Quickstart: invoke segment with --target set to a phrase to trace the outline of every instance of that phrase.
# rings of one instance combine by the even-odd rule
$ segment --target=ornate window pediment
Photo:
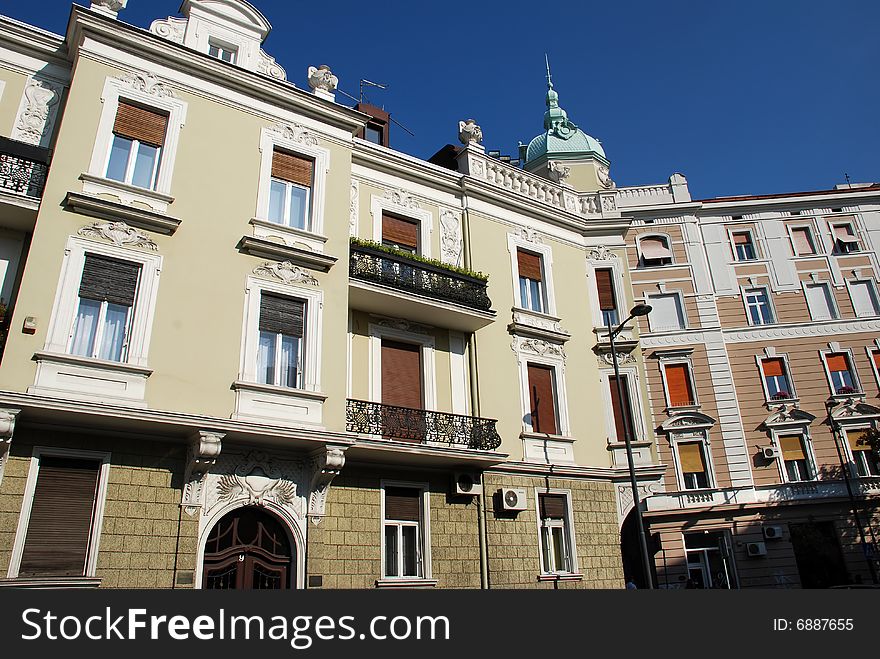
[[[839,423],[844,424],[848,421],[857,422],[863,422],[873,420],[880,419],[880,408],[865,402],[857,398],[852,398],[847,400],[840,406],[831,413],[832,418]]]
[[[710,428],[716,424],[716,419],[704,414],[697,412],[686,412],[688,413],[678,414],[671,417],[659,425],[662,431],[669,433],[688,432]]]
[[[769,429],[782,429],[788,427],[808,426],[815,420],[815,416],[799,408],[789,405],[782,405],[773,409],[772,413],[763,421],[763,426]]]

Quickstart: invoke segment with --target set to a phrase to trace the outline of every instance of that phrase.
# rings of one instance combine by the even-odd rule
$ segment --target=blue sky
[[[548,52],[561,104],[582,129],[601,140],[612,165],[612,176],[620,186],[664,182],[675,170],[687,175],[694,198],[829,188],[849,174],[852,181],[880,181],[880,87],[878,83],[880,3],[875,0],[772,0],[631,2],[523,2],[495,0],[469,3],[392,1],[368,3],[339,0],[321,6],[296,0],[254,0],[275,27],[264,48],[284,66],[291,81],[305,89],[307,66],[328,63],[340,79],[340,88],[356,96],[360,77],[389,84],[387,91],[371,91],[368,100],[387,109],[416,136],[394,127],[391,146],[425,159],[456,137],[458,119],[474,117],[483,129],[485,146],[516,156],[517,141],[527,141],[541,130],[545,88],[544,53]],[[70,3],[63,0],[1,4],[0,12],[53,31],[64,32]],[[154,18],[177,15],[179,0],[132,0],[120,16],[124,21],[146,28]]]

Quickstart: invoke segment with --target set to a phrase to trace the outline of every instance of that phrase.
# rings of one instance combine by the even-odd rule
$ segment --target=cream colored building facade
[[[632,303],[624,237],[628,225],[599,143],[570,125],[551,84],[544,130],[523,170],[486,153],[474,122],[459,125],[459,142],[425,162],[371,141],[371,117],[335,101],[336,78],[327,67],[309,67],[305,86],[277,62],[260,47],[271,27],[256,7],[240,0],[186,0],[180,17],[158,18],[148,30],[124,24],[124,2],[93,2],[90,9],[74,5],[64,37],[0,18],[0,129],[4,170],[0,193],[1,252],[7,335],[0,373],[0,568],[7,584],[170,588],[623,587],[619,526],[632,508],[620,431],[612,411],[611,368],[602,326],[622,321]],[[635,327],[623,332],[622,360],[640,473],[651,483],[662,477],[646,405],[648,390]],[[614,310],[603,301],[597,277],[611,286]]]

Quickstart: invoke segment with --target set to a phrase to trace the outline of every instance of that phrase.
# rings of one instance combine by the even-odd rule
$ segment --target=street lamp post
[[[623,329],[627,322],[636,317],[645,316],[651,312],[652,307],[645,304],[638,304],[631,309],[629,317],[621,323],[616,329],[612,329],[611,317],[609,313],[607,321],[608,334],[618,395],[618,402],[624,427],[624,439],[634,506],[637,522],[640,546],[645,577],[648,589],[654,589],[652,573],[652,568],[645,530],[638,489],[632,449],[632,443],[629,412],[624,406],[624,391],[620,376],[617,352],[614,339]]]

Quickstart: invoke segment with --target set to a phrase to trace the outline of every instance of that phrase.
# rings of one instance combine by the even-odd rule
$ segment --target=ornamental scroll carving
[[[551,180],[557,183],[562,184],[570,176],[571,168],[562,164],[560,161],[550,161],[548,164],[548,175]]]
[[[4,468],[11,445],[15,427],[15,422],[20,410],[16,409],[0,409],[0,483],[2,483]]]
[[[91,238],[96,238],[108,241],[117,246],[124,247],[138,247],[154,251],[158,250],[157,244],[147,235],[123,222],[104,222],[98,221],[80,228],[77,233],[81,236]]]
[[[441,255],[441,261],[456,266],[461,266],[462,246],[462,239],[461,224],[458,216],[452,211],[448,209],[443,209],[440,214],[440,219],[441,235],[440,239]]]
[[[383,196],[394,204],[405,208],[414,209],[420,209],[421,207],[418,201],[414,196],[407,192],[402,190],[386,190]]]
[[[344,448],[328,446],[313,457],[312,464],[313,473],[309,503],[308,516],[315,525],[319,525],[325,515],[326,497],[332,480],[339,474],[345,463]]]
[[[226,434],[200,429],[192,439],[187,454],[187,463],[181,505],[188,515],[193,515],[203,508],[206,502],[206,485],[208,473],[216,463],[222,448],[222,440]]]
[[[560,358],[565,361],[566,355],[565,350],[561,345],[538,339],[529,339],[515,338],[511,346],[514,352],[529,352],[541,356],[551,356]]]
[[[600,245],[589,250],[589,259],[595,261],[602,261],[614,259],[618,259],[619,258],[617,254],[611,251],[604,245]]]
[[[314,286],[319,286],[318,280],[303,269],[293,264],[289,261],[275,262],[270,261],[258,266],[253,270],[253,274],[266,278],[272,278],[277,279],[287,284],[304,284]]]
[[[150,32],[165,39],[179,44],[183,44],[187,20],[172,17],[162,20],[154,20],[150,27]]]
[[[350,209],[349,228],[350,236],[357,236],[357,229],[359,209],[359,185],[357,181],[352,181],[350,192]]]
[[[166,83],[161,81],[153,73],[143,74],[131,72],[117,78],[121,82],[130,88],[140,92],[160,98],[177,98],[176,92]]]
[[[43,80],[31,78],[25,88],[19,113],[11,135],[12,139],[38,146],[48,141],[51,136],[55,116],[62,89],[62,87]]]
[[[281,138],[309,146],[318,146],[318,140],[313,134],[301,125],[296,123],[287,124],[281,123],[277,123],[273,129]]]

